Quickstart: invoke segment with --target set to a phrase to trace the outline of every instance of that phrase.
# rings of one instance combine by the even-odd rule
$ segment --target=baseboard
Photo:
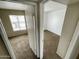
[[[57,55],[62,59],[62,58],[58,52],[56,52]]]
[[[7,38],[12,38],[24,35],[29,35],[27,34],[28,33],[24,34],[13,36]]]
[[[57,34],[48,30],[43,30],[49,32],[56,35],[60,37],[61,36]]]
[[[36,58],[39,59],[41,58]]]
[[[35,55],[36,58],[39,59],[41,58],[37,57],[37,56],[33,51],[31,47],[30,48],[32,52],[34,56]]]

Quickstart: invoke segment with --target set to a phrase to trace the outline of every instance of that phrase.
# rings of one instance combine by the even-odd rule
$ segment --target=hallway
[[[44,34],[44,58],[42,59],[61,59],[56,53],[59,40],[60,37],[57,35],[48,31],[45,31]]]
[[[20,35],[22,36],[12,37],[14,38],[9,38],[10,41],[12,46],[17,59],[37,59],[35,55],[33,53],[29,46],[28,35]]]

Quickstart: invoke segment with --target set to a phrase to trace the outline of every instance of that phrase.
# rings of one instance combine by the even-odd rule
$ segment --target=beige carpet
[[[57,35],[48,31],[45,31],[44,36],[44,58],[42,59],[61,59],[56,53],[59,40],[60,37]]]
[[[36,57],[31,50],[28,43],[28,36],[26,35],[22,35],[24,36],[20,36],[12,38],[10,40],[14,51],[17,59],[38,59]],[[45,31],[45,35],[44,44],[44,58],[42,59],[61,59],[56,53],[59,40],[60,37],[57,35],[48,31]]]
[[[23,36],[13,37],[15,38],[10,38],[10,41],[12,46],[17,59],[37,59],[35,55],[33,53],[29,46],[28,37],[28,35],[21,35]]]

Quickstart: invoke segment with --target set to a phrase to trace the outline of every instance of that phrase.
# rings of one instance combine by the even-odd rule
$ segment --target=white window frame
[[[26,30],[25,18],[24,15],[9,15],[9,16],[13,30],[13,31],[17,31]],[[21,19],[22,17],[22,21]],[[13,20],[13,18],[14,18],[14,19]],[[15,19],[17,20],[14,20]],[[23,23],[23,24],[22,25],[22,23]]]

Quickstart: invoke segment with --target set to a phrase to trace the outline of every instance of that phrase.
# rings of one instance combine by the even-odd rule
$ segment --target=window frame
[[[26,30],[26,27],[25,16],[23,15],[9,15],[10,20],[13,31],[21,31]],[[21,23],[20,19],[21,21],[20,17],[23,17],[23,22]],[[24,22],[24,28],[20,25]],[[13,16],[16,20],[17,21],[13,21],[12,17],[13,19]],[[17,26],[17,28],[13,27],[16,26],[12,23],[15,23]],[[16,16],[16,18],[14,17]]]

